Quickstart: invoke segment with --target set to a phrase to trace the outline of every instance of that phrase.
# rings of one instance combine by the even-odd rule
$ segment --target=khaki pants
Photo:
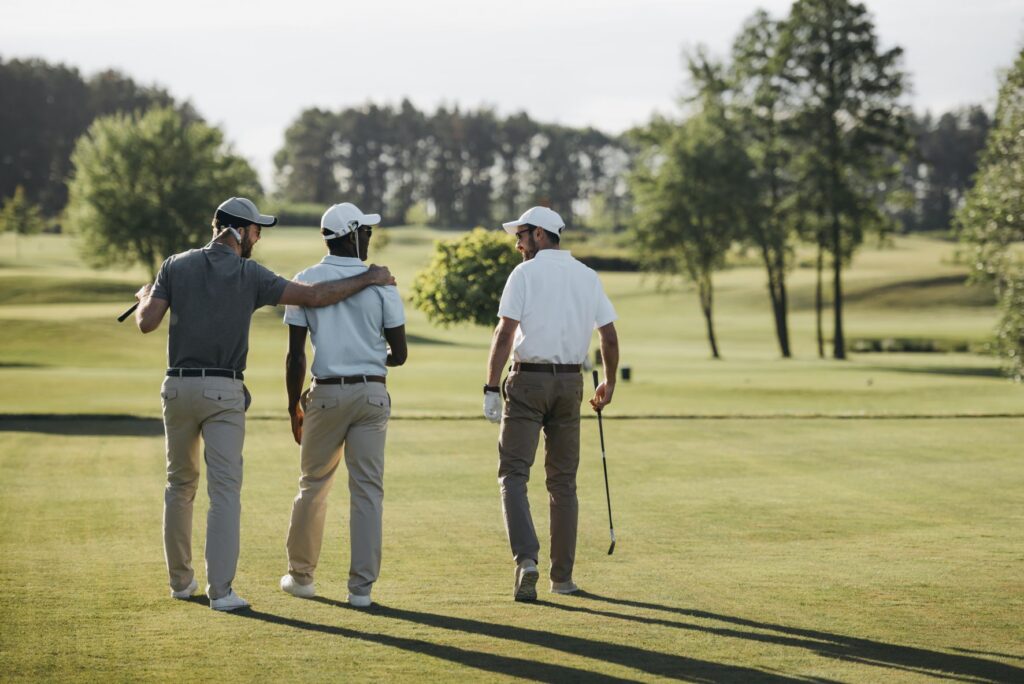
[[[550,529],[551,581],[563,582],[572,580],[577,531],[578,505],[576,491],[576,476],[579,460],[579,427],[583,385],[582,375],[575,373],[555,374],[539,372],[514,372],[508,376],[505,387],[506,397],[499,438],[499,479],[505,524],[515,563],[538,558],[539,544],[530,511],[527,486],[542,428],[545,436],[545,470],[550,509]]]
[[[202,435],[207,473],[207,487],[210,503],[207,519],[206,551],[207,593],[212,600],[229,594],[235,574],[239,552],[240,504],[243,464],[242,453],[245,425],[243,382],[231,378],[209,377],[184,378],[168,377],[164,381],[161,393],[166,440],[167,480],[164,497],[164,548],[171,589],[178,590],[186,589],[194,577],[191,548],[193,503],[199,480],[199,440]]]
[[[350,495],[350,545],[351,551],[348,587],[351,594],[368,596],[378,577],[381,563],[384,453],[388,420],[390,413],[390,400],[384,384],[373,382],[341,385],[314,385],[306,400],[301,449],[301,474],[298,494],[294,500],[287,540],[289,572],[300,584],[312,583],[321,550],[328,495],[343,447]]]

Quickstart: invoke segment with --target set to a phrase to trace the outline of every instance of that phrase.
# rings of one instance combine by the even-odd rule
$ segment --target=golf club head
[[[612,541],[608,551],[608,555],[612,555],[614,551],[615,547],[615,542],[613,539]]]

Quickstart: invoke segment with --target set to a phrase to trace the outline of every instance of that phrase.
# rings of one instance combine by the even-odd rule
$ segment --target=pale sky
[[[671,113],[684,87],[681,51],[705,43],[714,54],[725,55],[742,22],[760,7],[781,18],[792,2],[779,0],[506,0],[334,1],[302,0],[181,0],[157,3],[144,0],[0,0],[0,54],[4,59],[38,57],[78,67],[86,75],[113,66],[144,84],[160,84],[179,99],[189,99],[206,119],[222,127],[237,150],[255,164],[266,182],[270,177],[273,153],[282,145],[284,130],[304,108],[317,106],[334,110],[367,102],[396,103],[405,95],[421,110],[430,111],[443,102],[467,108],[491,106],[504,116],[524,109],[536,120],[569,125],[592,125],[613,134],[646,120],[656,111]],[[994,107],[998,70],[1009,66],[1024,44],[1024,3],[1020,0],[867,0],[883,47],[902,46],[913,89],[909,100],[916,110],[940,112],[965,103]]]

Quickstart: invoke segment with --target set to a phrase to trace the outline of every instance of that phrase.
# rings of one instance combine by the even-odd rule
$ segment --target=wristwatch
[[[486,383],[483,387],[483,391],[485,394],[489,392],[496,392],[494,393],[500,392],[500,387],[496,385],[486,385]]]

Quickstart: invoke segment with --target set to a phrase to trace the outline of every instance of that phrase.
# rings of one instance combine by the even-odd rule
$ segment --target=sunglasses
[[[515,233],[517,240],[521,240],[523,235],[532,232],[533,228],[526,228],[522,230]]]

